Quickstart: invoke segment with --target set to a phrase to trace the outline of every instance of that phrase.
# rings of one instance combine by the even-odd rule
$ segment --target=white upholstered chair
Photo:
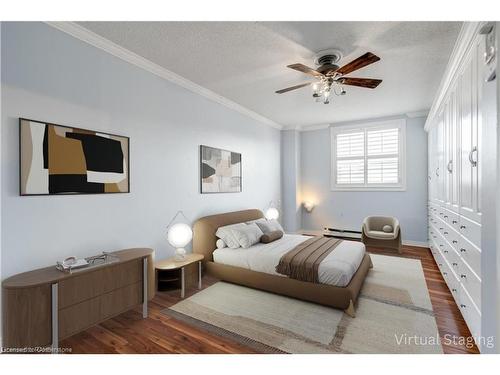
[[[369,216],[364,219],[362,229],[362,240],[365,245],[368,246],[396,249],[400,253],[402,252],[401,241],[401,230],[398,219],[393,217],[373,216]]]

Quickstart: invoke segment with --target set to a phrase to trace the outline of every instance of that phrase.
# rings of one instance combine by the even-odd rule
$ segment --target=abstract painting
[[[227,193],[242,192],[241,154],[238,153],[202,145],[200,147],[200,163],[201,185],[201,193]]]
[[[96,194],[109,193],[129,193],[129,138],[125,137],[31,120],[20,118],[20,195],[27,195]]]

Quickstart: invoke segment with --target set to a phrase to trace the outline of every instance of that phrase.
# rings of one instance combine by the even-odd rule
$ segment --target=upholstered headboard
[[[258,219],[264,217],[263,213],[257,209],[248,209],[250,210],[245,210],[219,214],[203,217],[197,220],[194,225],[193,232],[193,252],[196,253],[203,254],[206,261],[213,261],[212,254],[216,247],[216,243],[217,239],[215,233],[219,227],[244,222]]]

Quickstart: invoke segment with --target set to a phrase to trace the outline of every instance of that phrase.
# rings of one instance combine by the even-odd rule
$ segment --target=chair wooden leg
[[[348,308],[343,311],[348,315],[353,318],[355,318],[355,311],[354,304],[352,300],[350,300],[350,303]]]

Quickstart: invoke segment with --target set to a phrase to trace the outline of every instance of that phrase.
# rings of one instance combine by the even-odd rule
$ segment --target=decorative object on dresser
[[[202,194],[209,193],[233,193],[242,191],[242,177],[241,154],[234,152],[202,145],[200,147],[200,191]]]
[[[362,241],[367,246],[395,249],[400,253],[402,252],[402,237],[400,225],[398,219],[393,217],[369,216],[364,219],[362,227]]]
[[[182,211],[178,211],[167,226],[168,230],[167,235],[168,241],[176,250],[176,254],[175,256],[177,260],[181,260],[185,258],[186,252],[184,248],[192,239],[192,231],[191,227],[187,224],[188,220]],[[179,215],[182,215],[187,222],[180,222],[174,223]]]
[[[204,256],[200,254],[187,254],[181,261],[174,257],[155,262],[155,268],[158,291],[167,289],[171,284],[177,285],[179,279],[178,274],[180,270],[181,292],[181,298],[184,298],[185,294],[185,268],[191,264],[198,263],[198,289],[201,289],[202,267],[202,263]]]
[[[445,280],[480,350],[481,342],[478,338],[485,335],[482,329],[481,309],[482,283],[482,272],[481,265],[483,254],[481,247],[482,214],[481,189],[482,164],[481,151],[482,138],[490,136],[485,134],[484,121],[488,116],[483,105],[482,96],[484,81],[484,70],[485,36],[479,33],[480,23],[470,23],[465,25],[456,48],[462,54],[453,56],[449,65],[455,69],[446,73],[451,77],[448,83],[438,95],[427,120],[425,128],[428,132],[428,189],[429,195],[428,210],[429,246]]]
[[[147,318],[147,301],[154,297],[154,291],[152,255],[154,250],[145,248],[133,248],[109,253],[118,258],[118,261],[98,266],[85,268],[72,273],[61,272],[53,266],[16,275],[2,281],[3,297],[3,346],[10,348],[28,348],[52,346],[53,351],[57,351],[59,341],[141,304],[143,308],[143,316]]]
[[[19,120],[20,132],[20,195],[87,194],[112,193],[128,193],[130,184],[129,177],[129,138],[121,136],[20,118]]]

